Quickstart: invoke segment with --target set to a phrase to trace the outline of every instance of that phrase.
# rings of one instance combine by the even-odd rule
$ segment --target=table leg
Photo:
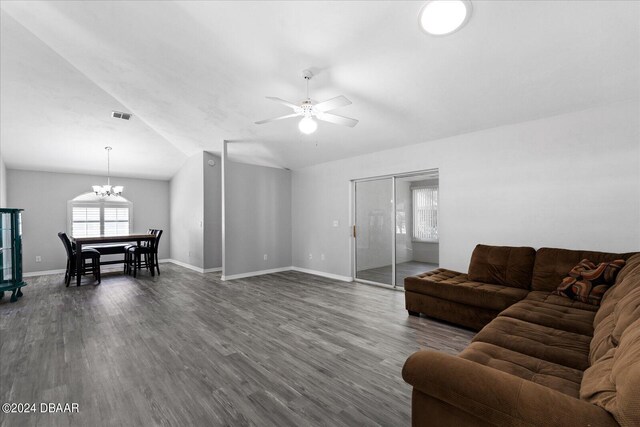
[[[76,272],[76,276],[77,286],[80,286],[82,274],[81,275],[82,269],[82,245],[80,242],[76,242],[76,267],[75,265]]]

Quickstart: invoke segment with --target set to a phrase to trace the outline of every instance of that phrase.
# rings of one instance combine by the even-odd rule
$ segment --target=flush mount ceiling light
[[[422,30],[431,35],[436,36],[441,36],[451,34],[463,27],[470,18],[472,10],[472,6],[470,0],[431,0],[426,2],[419,12],[419,23]]]

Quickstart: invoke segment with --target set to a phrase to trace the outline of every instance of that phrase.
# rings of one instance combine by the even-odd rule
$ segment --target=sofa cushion
[[[526,300],[537,301],[560,306],[567,307],[596,312],[597,312],[600,307],[589,304],[583,303],[579,301],[572,300],[546,291],[533,291],[528,294]]]
[[[611,348],[592,366],[584,372],[580,390],[580,398],[601,407],[610,412],[621,426],[640,426],[640,318],[633,323],[628,325],[622,334],[618,345]]]
[[[574,333],[536,324],[505,316],[499,316],[486,326],[473,338],[472,342],[485,342],[550,362],[580,370],[585,370],[589,365],[588,358],[591,336]]]
[[[529,289],[531,281],[536,252],[533,248],[527,247],[491,246],[478,244],[474,250],[471,258],[468,275],[470,280],[480,282],[525,289]]]
[[[471,306],[501,311],[527,296],[528,290],[492,284],[470,281],[466,274],[444,269],[439,269],[416,276],[405,278],[405,291],[418,293]]]
[[[585,258],[569,272],[569,276],[565,278],[554,293],[563,296],[586,303],[593,305],[600,305],[602,297],[605,293],[615,282],[616,277],[621,268],[625,265],[625,260],[620,259],[609,262],[604,262],[596,264]]]
[[[629,259],[633,270],[626,270],[622,280],[615,285],[605,294],[601,307],[596,314],[594,320],[594,336],[590,348],[590,364],[594,364],[612,348],[617,345],[622,332],[633,319],[634,306],[640,298],[640,261],[640,254]]]
[[[627,275],[635,271],[640,270],[640,253],[636,253],[629,257],[626,261],[625,265],[618,274],[616,279],[616,283],[620,283]]]
[[[525,298],[525,299],[513,305],[500,313],[500,316],[504,316],[522,320],[539,325],[576,333],[591,336],[593,335],[593,320],[595,316],[595,312],[591,310],[586,310],[542,302],[534,299]]]
[[[482,342],[474,342],[458,355],[462,358],[476,362],[548,387],[574,397],[579,398],[580,385],[582,378],[582,371],[557,364],[491,344]]]
[[[639,253],[629,258],[624,266],[619,273],[616,279],[616,284],[605,293],[601,302],[601,306],[598,311],[594,320],[594,328],[596,328],[599,323],[613,312],[613,310],[620,299],[630,292],[635,287],[640,286],[640,280],[634,279],[626,280],[628,276],[640,275],[640,253]]]
[[[602,262],[606,262],[621,259],[626,260],[635,253],[618,254],[610,253],[587,251],[550,248],[540,248],[536,254],[532,280],[531,289],[535,291],[554,291],[560,284],[570,270],[582,260],[586,258],[597,264]]]
[[[580,391],[580,398],[608,410],[622,426],[640,425],[640,356],[640,254],[629,258],[628,263],[619,274],[618,281],[605,295],[600,309],[594,319],[594,335],[590,348],[589,359],[592,366],[585,371]]]

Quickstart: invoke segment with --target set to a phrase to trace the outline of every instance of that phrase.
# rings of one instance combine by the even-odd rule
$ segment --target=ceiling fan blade
[[[294,117],[302,115],[299,113],[294,113],[292,114],[286,115],[268,119],[263,120],[255,122],[255,124],[262,124],[266,123]]]
[[[329,113],[320,113],[315,116],[319,120],[336,124],[350,127],[354,127],[359,122],[358,120]]]
[[[277,97],[266,97],[266,98],[276,102],[280,103],[296,110],[300,109],[300,106],[288,101],[282,99]]]
[[[341,107],[352,104],[352,102],[344,96],[341,95],[334,98],[319,103],[313,106],[315,110],[321,112],[325,112]]]

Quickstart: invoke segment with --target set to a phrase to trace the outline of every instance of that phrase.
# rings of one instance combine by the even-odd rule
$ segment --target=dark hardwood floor
[[[409,261],[407,262],[396,264],[396,281],[397,287],[404,287],[404,278],[416,275],[437,269],[439,268],[438,264],[427,263],[416,261]],[[362,279],[384,284],[391,284],[393,275],[392,269],[391,265],[381,267],[358,271],[356,276],[358,279]]]
[[[201,274],[170,264],[161,264],[162,276],[139,275],[137,279],[119,274],[104,274],[101,285],[96,286],[87,278],[81,287],[64,287],[62,275],[31,277],[19,302],[10,304],[6,295],[0,302],[0,403],[79,403],[79,414],[0,414],[0,426],[99,426],[194,425],[231,426],[352,426],[361,425],[410,426],[410,386],[402,381],[401,368],[408,355],[422,347],[456,353],[468,344],[474,332],[430,320],[406,315],[403,293],[361,284],[340,282],[294,271],[226,282],[221,282],[219,273]]]

